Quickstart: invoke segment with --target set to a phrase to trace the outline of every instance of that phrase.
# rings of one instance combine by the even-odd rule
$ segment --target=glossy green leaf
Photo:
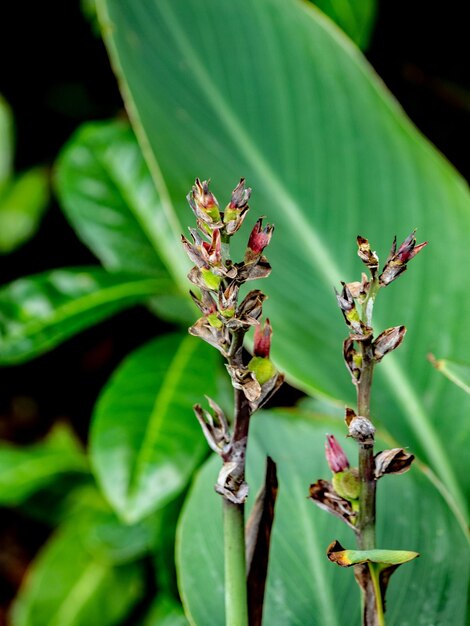
[[[73,434],[63,425],[57,425],[45,440],[30,446],[16,446],[0,441],[0,506],[14,506],[21,503],[34,493],[65,475],[72,474],[86,474],[88,470],[85,456]]]
[[[143,572],[137,564],[113,567],[110,562],[96,557],[84,548],[77,528],[72,522],[60,528],[48,542],[32,565],[13,605],[11,622],[13,626],[89,626],[93,625],[108,626],[119,625],[142,595],[142,578]]]
[[[327,15],[362,49],[366,49],[370,39],[375,21],[377,7],[376,0],[314,0],[314,3]]]
[[[323,455],[325,432],[335,433],[351,460],[357,453],[354,442],[345,438],[345,428],[333,420],[291,410],[263,413],[254,417],[248,453],[248,479],[251,490],[249,502],[253,500],[263,476],[266,453],[277,463],[279,489],[272,537],[264,616],[264,623],[274,626],[336,626],[361,624],[359,594],[352,569],[339,568],[328,560],[325,551],[332,540],[337,539],[344,545],[354,545],[353,533],[338,519],[319,509],[307,498],[309,485],[321,477],[329,480],[331,474]],[[392,578],[387,594],[387,626],[409,626],[413,624],[453,624],[461,626],[465,623],[466,593],[469,577],[470,553],[466,528],[456,517],[441,494],[442,487],[425,468],[415,467],[406,474],[382,478],[378,484],[378,548],[416,550],[421,557],[402,566]],[[213,488],[221,461],[213,456],[201,470],[188,497],[178,529],[177,561],[180,589],[191,623],[201,626],[218,626],[224,622],[222,520],[222,501]]]
[[[432,355],[430,359],[435,368],[455,384],[462,389],[468,394],[470,394],[470,364],[462,362],[458,362],[450,359],[435,359]]]
[[[78,130],[63,150],[56,167],[56,185],[61,203],[66,216],[82,240],[86,243],[107,269],[115,271],[133,271],[144,274],[159,274],[162,270],[162,258],[171,274],[177,273],[182,266],[179,243],[175,241],[169,229],[169,220],[175,220],[173,215],[167,216],[164,203],[157,192],[140,148],[129,125],[121,121],[87,123]],[[177,265],[173,268],[175,253],[177,257]]]
[[[217,358],[217,352],[196,338],[185,335],[168,335],[156,339],[130,355],[117,370],[103,391],[94,413],[91,436],[91,454],[96,476],[107,498],[121,518],[129,523],[136,521],[173,499],[186,485],[192,473],[207,451],[207,446],[191,409],[195,403],[214,393]]]
[[[252,211],[239,238],[240,251],[255,216],[267,215],[277,228],[267,254],[274,268],[271,278],[262,284],[270,297],[266,309],[275,330],[272,355],[291,382],[306,390],[352,403],[353,390],[348,373],[341,362],[341,344],[346,333],[332,293],[332,286],[359,278],[363,267],[356,257],[356,235],[367,236],[384,262],[395,234],[402,240],[417,226],[420,238],[432,242],[403,277],[384,291],[376,305],[376,330],[404,323],[408,328],[407,338],[396,354],[388,355],[377,369],[372,411],[401,443],[430,461],[464,509],[460,480],[467,492],[470,487],[470,455],[461,453],[470,446],[470,401],[449,385],[437,384],[425,356],[430,350],[464,359],[470,340],[470,306],[463,287],[470,262],[470,204],[467,186],[443,158],[421,137],[354,46],[311,5],[293,0],[141,0],[100,0],[98,5],[104,33],[132,120],[161,193],[170,198],[181,226],[174,231],[175,243],[184,225],[193,223],[184,198],[195,175],[212,179],[214,191],[223,205],[241,174],[253,188]],[[448,437],[449,422],[460,437]]]
[[[47,206],[49,195],[48,172],[42,168],[34,168],[20,175],[5,185],[0,192],[0,254],[5,254],[12,251],[29,239],[37,231],[43,214]]]
[[[72,268],[56,270],[18,280],[0,289],[0,364],[5,365],[24,361],[40,354],[54,347],[72,335],[120,311],[161,292],[172,292],[172,282],[166,277],[142,277],[124,274],[111,274],[100,268]]]
[[[12,174],[13,164],[13,117],[9,106],[2,96],[0,96],[0,190],[4,184]]]
[[[184,263],[179,245],[171,234],[170,223],[174,216],[167,217],[168,213],[158,193],[134,134],[128,123],[121,121],[87,123],[79,129],[63,150],[56,167],[56,185],[61,204],[66,216],[82,240],[100,260],[106,268],[112,271],[131,271],[145,275],[161,275],[165,265],[168,273],[176,277],[176,286],[183,285],[182,277],[190,267]],[[188,302],[186,285],[179,293],[160,294],[149,303],[159,317],[173,321],[183,321],[187,327],[194,318],[194,310]]]

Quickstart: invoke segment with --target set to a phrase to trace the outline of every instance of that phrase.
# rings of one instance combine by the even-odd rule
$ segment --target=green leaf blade
[[[93,418],[91,452],[96,475],[108,499],[120,517],[129,522],[136,521],[175,497],[183,488],[207,449],[204,439],[192,411],[192,405],[201,400],[204,393],[213,394],[215,387],[214,381],[217,353],[197,339],[187,336],[171,335],[159,338],[132,354],[117,371],[100,398]]]
[[[292,410],[267,412],[254,417],[248,454],[248,478],[253,496],[262,480],[266,453],[277,463],[279,485],[267,585],[264,618],[268,624],[312,624],[335,626],[360,623],[359,595],[352,571],[337,567],[328,561],[326,550],[331,540],[337,536],[343,545],[349,545],[354,539],[353,534],[344,524],[316,507],[307,497],[309,484],[320,477],[328,478],[330,473],[324,456],[314,452],[323,450],[325,432],[332,432],[343,441],[344,429],[334,420]],[[466,588],[469,578],[469,545],[467,533],[430,480],[416,467],[406,474],[382,479],[378,491],[378,545],[411,548],[420,552],[420,558],[399,569],[390,583],[387,605],[387,625],[402,626],[404,614],[408,623],[446,623],[465,624]],[[188,497],[178,529],[177,562],[180,588],[186,609],[197,626],[210,626],[223,623],[223,552],[221,530],[221,501],[211,488],[221,463],[213,457],[202,469]],[[343,446],[351,459],[354,453],[354,444],[346,439]]]
[[[131,608],[142,596],[141,567],[135,563],[113,568],[111,563],[94,557],[83,547],[77,527],[70,522],[64,526],[50,539],[32,566],[13,605],[12,612],[12,626],[88,626],[93,623],[108,626],[120,623],[126,616]]]
[[[138,277],[127,274],[111,274],[100,268],[72,268],[56,270],[18,280],[0,289],[0,365],[9,365],[25,361],[51,349],[71,336],[125,308],[135,305],[161,292],[166,293],[172,289],[171,283],[167,277]]]
[[[470,457],[459,452],[470,444],[470,422],[464,417],[470,410],[470,402],[447,387],[435,388],[425,358],[430,349],[463,358],[470,339],[470,307],[461,307],[461,284],[470,261],[470,250],[462,234],[470,231],[470,203],[467,189],[457,174],[415,130],[358,52],[336,28],[305,3],[278,0],[236,1],[195,0],[130,3],[104,0],[99,3],[102,25],[115,66],[119,72],[132,120],[159,184],[170,194],[178,221],[188,223],[185,195],[195,175],[211,177],[216,195],[229,192],[242,174],[254,189],[252,205],[256,214],[267,214],[277,228],[268,255],[275,272],[267,283],[269,315],[279,341],[273,341],[273,358],[293,383],[304,389],[350,403],[353,389],[339,356],[344,331],[331,289],[341,279],[349,281],[360,276],[361,264],[355,257],[355,237],[360,234],[367,237],[384,261],[395,234],[402,239],[415,227],[431,244],[399,282],[385,291],[377,308],[377,330],[403,323],[408,327],[407,339],[398,352],[378,367],[373,412],[400,442],[431,462],[464,510],[465,504],[457,476],[468,494],[470,490]],[[449,421],[461,434],[459,439],[446,437]],[[448,277],[435,292],[437,275]],[[206,35],[208,23],[212,25],[210,43]]]

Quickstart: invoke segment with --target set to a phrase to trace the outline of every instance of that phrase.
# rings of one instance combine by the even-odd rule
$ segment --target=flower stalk
[[[373,326],[373,311],[376,298],[381,288],[388,286],[407,270],[407,264],[427,243],[417,245],[414,231],[405,240],[398,249],[394,238],[391,252],[379,276],[379,257],[371,248],[367,238],[357,237],[358,255],[367,268],[369,275],[363,273],[360,281],[342,285],[342,292],[335,294],[349,332],[343,346],[344,359],[356,389],[357,401],[357,412],[347,407],[345,420],[348,428],[348,436],[354,439],[358,446],[358,467],[351,469],[339,444],[329,434],[327,441],[327,461],[333,473],[332,481],[319,480],[310,487],[310,497],[317,505],[340,518],[354,530],[358,547],[358,558],[353,563],[342,556],[352,551],[344,550],[336,541],[328,548],[328,557],[343,567],[354,565],[356,579],[361,589],[363,612],[362,622],[364,626],[383,626],[385,622],[384,612],[386,588],[391,574],[400,564],[416,557],[417,553],[398,551],[379,551],[386,561],[380,562],[370,557],[377,554],[376,543],[376,499],[377,481],[384,475],[394,473],[398,474],[408,470],[414,457],[401,448],[374,453],[375,431],[371,416],[371,397],[374,369],[385,355],[399,347],[407,330],[403,325],[387,329],[375,337]],[[357,488],[348,491],[338,477],[345,472],[355,478]]]
[[[233,191],[228,205],[222,212],[206,181],[196,180],[188,199],[197,221],[197,229],[189,229],[191,240],[182,237],[183,246],[194,265],[188,276],[189,280],[200,289],[200,296],[190,293],[202,316],[188,331],[218,349],[224,358],[234,391],[234,413],[231,425],[222,410],[212,399],[208,399],[211,411],[205,411],[199,404],[193,408],[210,447],[221,457],[223,464],[214,490],[223,497],[224,522],[226,623],[232,626],[254,626],[257,622],[249,616],[248,603],[244,506],[249,490],[245,478],[245,467],[251,415],[267,402],[283,382],[283,377],[275,368],[269,357],[272,331],[268,319],[261,325],[262,307],[266,297],[260,290],[252,290],[241,300],[240,289],[247,281],[267,277],[272,269],[263,253],[272,238],[273,226],[263,226],[261,218],[257,221],[249,237],[243,261],[235,263],[231,258],[230,244],[232,236],[239,230],[249,209],[248,202],[251,193],[243,178]],[[246,363],[243,347],[245,336],[253,326],[255,330],[254,343],[254,356]]]

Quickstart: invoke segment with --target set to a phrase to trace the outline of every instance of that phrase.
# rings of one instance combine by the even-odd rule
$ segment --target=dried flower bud
[[[220,221],[220,215],[218,203],[214,195],[209,190],[209,185],[210,181],[203,181],[201,182],[199,178],[196,178],[192,191],[188,194],[187,199],[197,219],[210,226],[217,225]]]
[[[370,331],[361,320],[355,304],[355,302],[348,287],[345,283],[342,283],[342,290],[340,295],[335,288],[335,292],[338,304],[343,314],[347,326],[352,329],[358,338],[370,334]]]
[[[240,264],[236,264],[237,276],[237,282],[242,283],[252,280],[256,280],[267,277],[271,272],[271,267],[267,260],[263,255],[258,260]]]
[[[354,347],[354,341],[349,337],[344,340],[343,347],[343,355],[345,363],[347,367],[351,374],[353,384],[357,384],[360,379],[362,371],[362,356]]]
[[[396,327],[390,328],[380,334],[375,340],[372,345],[374,359],[377,363],[380,362],[383,357],[390,352],[396,349],[402,342],[406,332],[405,326],[400,326]]]
[[[203,317],[197,320],[193,326],[189,328],[189,333],[194,336],[197,336],[216,348],[221,352],[223,356],[227,356],[227,351],[230,345],[230,334],[228,330],[218,318],[213,313],[211,316]]]
[[[396,449],[386,450],[375,455],[375,475],[377,479],[387,474],[399,474],[404,473],[409,470],[414,459],[414,455],[407,452],[401,448],[394,448]]]
[[[347,284],[348,289],[354,299],[358,299],[361,303],[364,300],[368,293],[370,286],[370,282],[364,272],[361,276],[361,281],[354,281]]]
[[[368,418],[361,416],[355,416],[350,421],[348,425],[349,427],[349,436],[356,440],[359,443],[366,445],[372,445],[374,441],[375,428],[372,423]]]
[[[205,316],[216,313],[217,307],[215,302],[209,292],[204,290],[201,291],[201,298],[198,298],[194,292],[190,290],[190,295],[196,305],[199,309]]]
[[[221,456],[226,447],[230,442],[229,429],[227,420],[223,411],[212,399],[206,396],[213,413],[203,410],[201,406],[197,403],[193,408],[196,416],[200,424],[204,435],[211,449]]]
[[[337,494],[330,482],[320,479],[315,483],[310,485],[309,492],[309,498],[320,508],[343,520],[348,526],[354,529],[356,514],[353,510],[351,502]]]
[[[349,467],[349,461],[341,446],[333,435],[327,435],[325,446],[325,453],[328,464],[333,473],[342,472]]]
[[[274,228],[274,226],[268,224],[264,229],[262,226],[262,217],[256,223],[250,235],[247,248],[245,255],[245,263],[251,263],[260,257],[265,247],[269,244]]]
[[[426,246],[428,242],[424,242],[417,245],[415,235],[416,230],[414,230],[404,241],[397,250],[396,237],[394,239],[390,253],[385,265],[382,273],[379,278],[380,284],[383,286],[387,286],[406,270],[408,262],[413,258]]]
[[[262,313],[262,307],[263,303],[266,298],[265,294],[259,290],[251,290],[246,296],[240,304],[236,312],[236,318],[248,325],[256,325],[257,321]]]
[[[379,259],[375,251],[372,251],[368,240],[360,236],[357,237],[358,249],[358,256],[369,269],[373,278],[376,273],[378,268],[379,263]]]
[[[251,193],[251,188],[245,188],[245,179],[241,178],[239,183],[232,193],[231,201],[227,206],[224,212],[223,220],[225,225],[225,230],[228,235],[232,235],[240,228],[249,209],[248,203]]]

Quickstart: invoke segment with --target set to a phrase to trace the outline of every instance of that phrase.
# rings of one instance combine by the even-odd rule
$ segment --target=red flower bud
[[[349,462],[342,448],[333,435],[327,435],[327,440],[325,444],[325,452],[327,461],[330,468],[334,473],[342,472],[348,468],[349,468]]]
[[[245,259],[247,261],[253,260],[261,255],[265,247],[269,244],[274,228],[274,226],[268,224],[263,230],[262,225],[262,217],[256,223],[250,235],[246,252]]]
[[[272,328],[269,319],[266,319],[264,325],[259,324],[255,327],[254,338],[254,355],[257,356],[268,359],[269,357],[271,344]]]

